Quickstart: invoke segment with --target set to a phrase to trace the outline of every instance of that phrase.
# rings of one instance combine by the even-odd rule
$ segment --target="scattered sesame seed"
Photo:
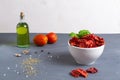
[[[32,57],[32,55],[29,55],[30,60]]]
[[[16,63],[15,65],[16,69],[18,66]]]
[[[8,70],[10,70],[10,67],[7,67]]]
[[[24,69],[22,72],[25,73]]]
[[[47,56],[51,58],[54,56]]]
[[[40,56],[42,55],[37,55]]]
[[[6,77],[8,75],[4,73],[3,76]]]
[[[30,76],[26,75],[26,79],[27,78]]]
[[[17,71],[16,73],[19,75],[21,73]]]

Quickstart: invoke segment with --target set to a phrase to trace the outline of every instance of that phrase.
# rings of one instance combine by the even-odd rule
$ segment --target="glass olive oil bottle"
[[[27,23],[25,22],[24,21],[24,13],[22,11],[20,14],[20,21],[17,25],[16,29],[17,33],[17,46],[20,47],[29,47],[30,46],[29,33],[29,28]]]

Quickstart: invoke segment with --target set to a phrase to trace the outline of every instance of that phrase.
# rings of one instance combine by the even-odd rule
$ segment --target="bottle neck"
[[[23,12],[21,12],[20,15],[20,22],[23,23],[24,21],[24,17],[25,17]]]
[[[25,21],[24,17],[20,17],[20,23],[26,22]]]

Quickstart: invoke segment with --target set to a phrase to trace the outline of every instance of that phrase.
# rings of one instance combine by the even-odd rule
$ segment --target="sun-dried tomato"
[[[89,48],[98,47],[104,45],[105,41],[104,43],[104,39],[94,34],[89,34],[81,38],[73,37],[74,38],[70,39],[69,44],[70,42],[70,45],[83,48]]]
[[[78,68],[79,69],[75,69],[70,72],[70,74],[74,77],[80,77],[81,76],[85,78],[89,75],[88,74],[84,69]]]
[[[80,68],[76,70],[80,73],[81,76],[86,78],[88,75],[88,73],[83,69]]]
[[[94,67],[90,67],[92,68],[88,68],[86,71],[86,72],[91,73],[97,73],[99,71]]]
[[[93,74],[98,72],[98,71],[95,67],[91,67],[85,70],[81,68],[79,68],[75,69],[70,72],[70,75],[76,78],[81,77],[87,78],[88,77],[88,73],[92,73]]]
[[[77,70],[73,70],[69,73],[74,77],[79,77],[80,75],[80,74]]]

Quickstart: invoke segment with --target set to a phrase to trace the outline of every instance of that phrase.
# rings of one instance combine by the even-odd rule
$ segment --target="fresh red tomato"
[[[58,38],[57,34],[53,32],[50,32],[47,34],[46,35],[48,39],[48,43],[51,44],[55,43],[58,39]]]
[[[38,45],[39,46],[43,46],[47,44],[48,40],[47,36],[43,34],[39,34],[35,35],[35,36],[33,40],[34,44]]]

